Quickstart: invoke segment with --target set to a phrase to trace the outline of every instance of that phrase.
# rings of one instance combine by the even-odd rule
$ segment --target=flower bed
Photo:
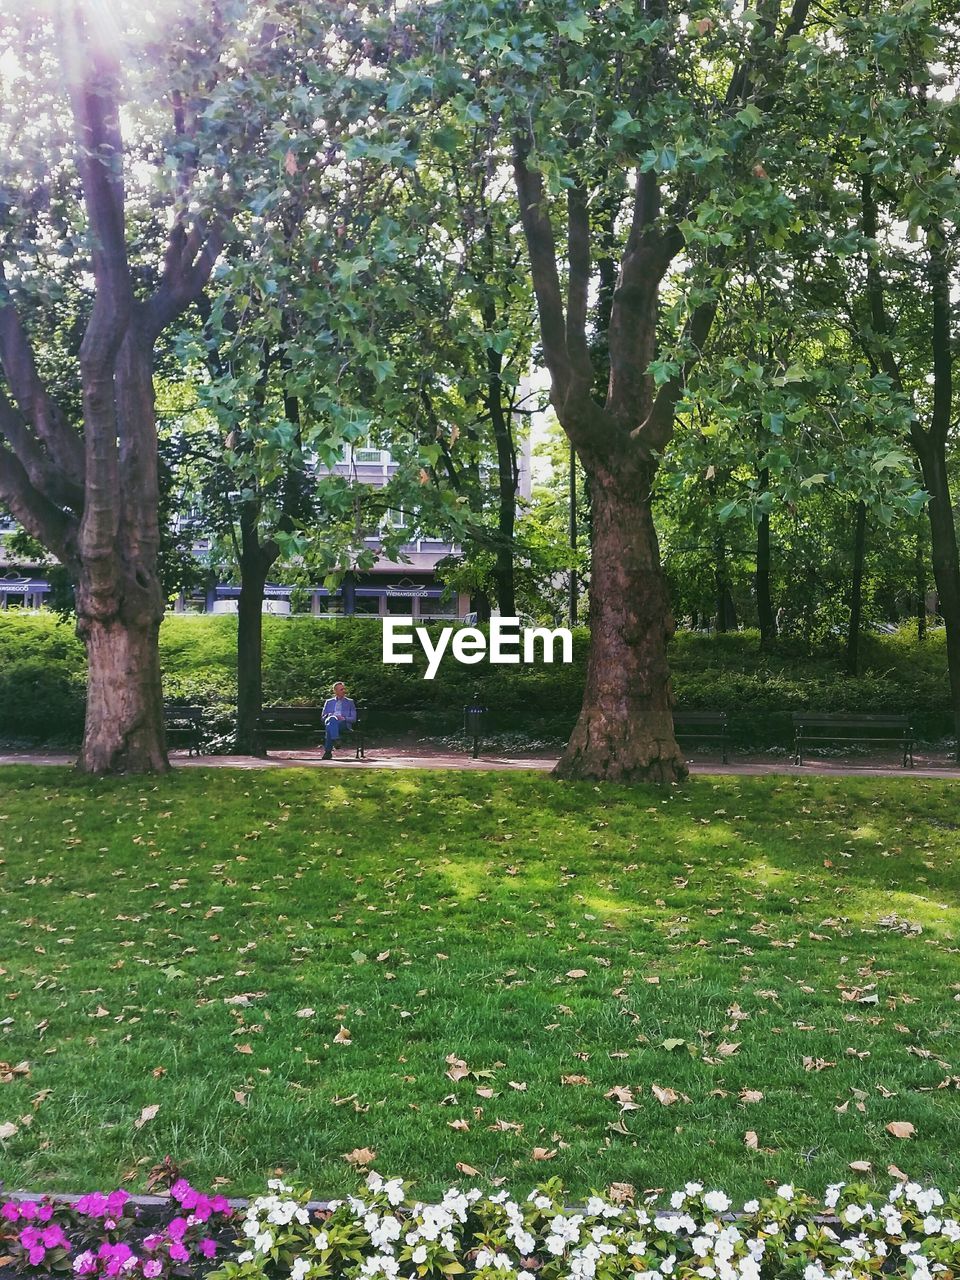
[[[541,1280],[768,1280],[857,1280],[886,1275],[922,1280],[960,1276],[960,1199],[911,1182],[897,1184],[883,1197],[863,1184],[834,1185],[820,1202],[786,1184],[765,1199],[748,1202],[737,1213],[726,1194],[691,1183],[664,1202],[633,1204],[632,1188],[617,1183],[609,1197],[592,1196],[583,1207],[564,1207],[561,1185],[553,1180],[518,1202],[506,1191],[450,1190],[436,1203],[411,1202],[403,1181],[369,1174],[362,1195],[318,1206],[279,1180],[246,1206],[231,1251],[217,1264],[218,1235],[227,1230],[231,1209],[224,1197],[204,1197],[181,1179],[172,1188],[167,1222],[145,1233],[125,1192],[87,1196],[71,1207],[36,1201],[7,1201],[0,1209],[0,1239],[19,1270],[38,1276],[72,1271],[76,1275],[159,1277],[205,1273],[213,1280],[435,1280],[465,1276],[478,1280],[521,1280],[535,1272]]]

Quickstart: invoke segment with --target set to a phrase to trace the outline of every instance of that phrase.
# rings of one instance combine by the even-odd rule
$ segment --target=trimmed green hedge
[[[426,664],[418,645],[413,666],[382,665],[381,628],[374,618],[329,619],[264,617],[264,690],[266,702],[312,704],[323,700],[335,679],[343,679],[354,698],[368,705],[379,729],[388,733],[407,729],[437,737],[457,732],[462,722],[462,708],[479,688],[493,731],[517,730],[535,738],[567,736],[579,709],[589,636],[584,628],[576,632],[573,665],[465,666],[446,656],[435,681],[421,679]],[[748,745],[785,745],[790,739],[790,712],[797,709],[909,712],[922,738],[938,741],[950,732],[944,634],[939,630],[920,645],[905,631],[892,636],[863,636],[861,674],[855,679],[844,674],[840,645],[810,651],[786,642],[770,655],[760,654],[756,633],[746,632],[715,636],[681,632],[674,640],[671,653],[677,702],[684,707],[727,710],[735,738]],[[83,731],[84,654],[72,628],[52,615],[29,615],[0,612],[0,739],[10,742],[76,742]],[[229,738],[229,708],[235,701],[236,618],[170,615],[160,632],[166,696],[211,705],[220,742]]]

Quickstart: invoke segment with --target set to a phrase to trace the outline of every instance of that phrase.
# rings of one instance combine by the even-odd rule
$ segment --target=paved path
[[[365,760],[355,761],[351,752],[327,762],[322,761],[320,749],[276,752],[265,758],[226,755],[191,757],[180,751],[171,752],[171,761],[175,767],[256,769],[294,767],[359,770],[382,768],[398,770],[427,768],[466,771],[550,771],[556,763],[557,755],[486,754],[474,759],[467,753],[408,747],[384,747],[368,752]],[[859,763],[820,760],[797,767],[788,758],[752,755],[724,764],[715,760],[699,758],[690,762],[691,773],[698,774],[746,776],[774,775],[810,776],[960,778],[960,767],[942,757],[922,758],[913,770],[903,770],[895,764],[868,758]],[[72,753],[14,751],[0,753],[0,766],[16,764],[71,766],[77,757]]]

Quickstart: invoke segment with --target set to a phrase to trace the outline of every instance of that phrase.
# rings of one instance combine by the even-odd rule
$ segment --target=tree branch
[[[77,567],[76,541],[77,523],[75,518],[65,513],[35,488],[23,466],[10,450],[0,445],[0,499],[23,527],[53,553],[74,573]]]

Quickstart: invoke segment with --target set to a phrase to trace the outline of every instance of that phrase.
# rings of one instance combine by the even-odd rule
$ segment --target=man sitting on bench
[[[353,731],[357,718],[357,711],[354,701],[346,696],[345,685],[341,682],[336,682],[333,687],[333,696],[327,699],[323,706],[322,713],[325,726],[325,747],[322,759],[331,760],[333,745],[338,742],[342,731]]]

